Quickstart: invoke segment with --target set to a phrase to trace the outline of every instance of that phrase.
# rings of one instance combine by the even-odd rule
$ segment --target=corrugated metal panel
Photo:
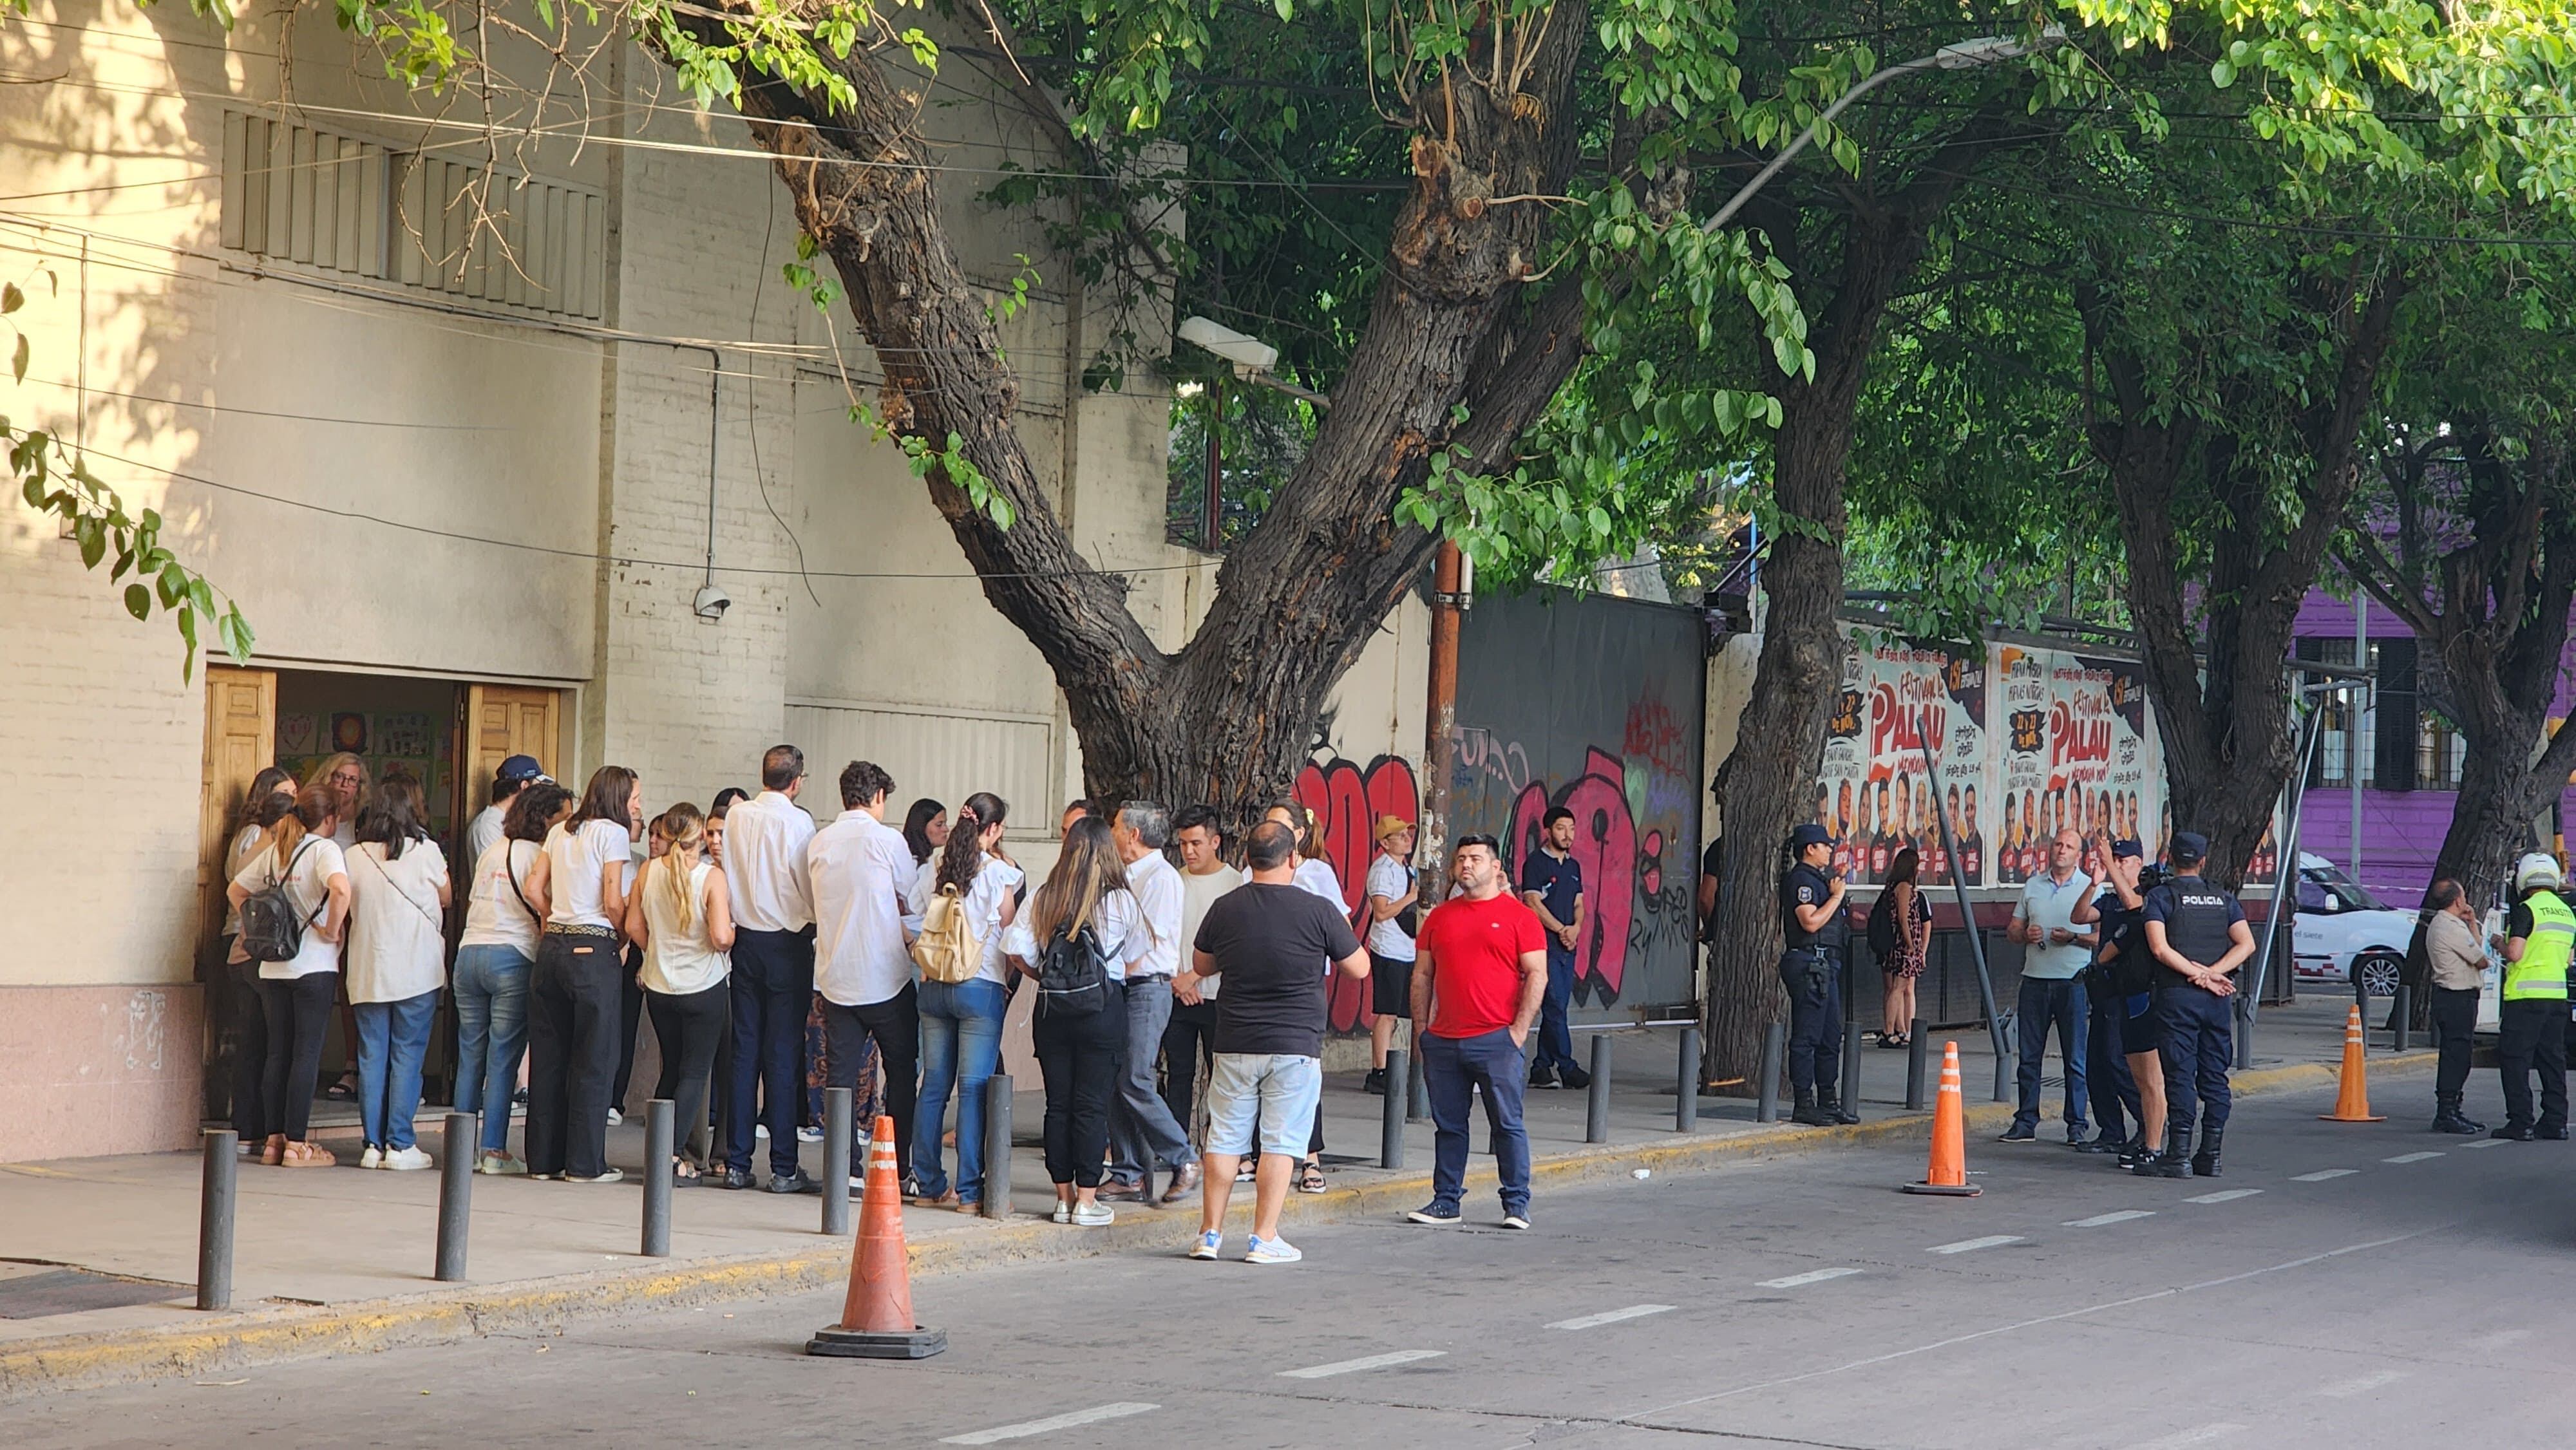
[[[918,708],[853,704],[788,704],[785,713],[786,737],[806,752],[813,809],[818,819],[828,820],[838,809],[837,775],[851,760],[867,759],[887,770],[896,780],[894,816],[914,798],[928,796],[953,806],[966,795],[979,790],[995,792],[1012,808],[1011,833],[1050,831],[1058,803],[1047,800],[1051,726],[1041,721],[932,713]]]

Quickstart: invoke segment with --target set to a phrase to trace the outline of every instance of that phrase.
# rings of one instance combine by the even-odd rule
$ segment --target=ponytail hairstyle
[[[1322,821],[1312,809],[1294,800],[1282,800],[1266,808],[1263,819],[1277,817],[1297,838],[1296,856],[1300,861],[1325,859],[1326,854]]]
[[[668,850],[654,862],[653,869],[658,873],[654,885],[668,895],[675,917],[684,933],[696,933],[696,894],[690,889],[695,867],[702,858],[707,839],[706,820],[694,803],[680,802],[668,809],[655,821],[668,840]]]
[[[637,773],[623,766],[605,765],[594,771],[584,791],[580,807],[566,823],[567,832],[577,832],[593,819],[610,821],[632,833],[635,823],[628,813],[628,801],[638,781]]]
[[[260,819],[272,797],[281,793],[291,795],[296,791],[296,785],[292,774],[281,767],[273,765],[261,769],[250,784],[234,823],[232,835],[237,837],[243,828],[269,823]]]
[[[270,843],[276,875],[282,878],[297,849],[308,836],[318,833],[324,822],[334,818],[339,808],[338,792],[326,783],[308,784],[295,795],[292,808],[271,826]]]
[[[947,843],[940,853],[935,885],[939,887],[954,886],[962,893],[969,891],[985,865],[985,853],[979,840],[984,829],[1004,823],[1008,809],[1005,802],[989,792],[976,792],[965,799],[955,815]]]
[[[417,780],[407,771],[393,768],[377,783],[372,795],[358,815],[356,835],[359,842],[381,844],[388,861],[397,860],[409,842],[427,839],[428,833],[420,820],[420,790]]]

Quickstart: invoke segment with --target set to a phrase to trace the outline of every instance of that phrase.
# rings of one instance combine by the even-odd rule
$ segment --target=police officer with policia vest
[[[1796,826],[1788,842],[1791,860],[1779,881],[1780,905],[1785,947],[1777,969],[1792,1006],[1786,1058],[1794,1099],[1793,1122],[1822,1125],[1860,1121],[1840,1105],[1836,1091],[1842,1036],[1838,949],[1849,933],[1844,918],[1846,884],[1833,870],[1830,834],[1817,823]]]
[[[2563,880],[2557,862],[2547,854],[2523,855],[2514,870],[2518,899],[2511,908],[2502,950],[2505,962],[2500,993],[2498,1054],[2508,1120],[2490,1135],[2509,1140],[2568,1139],[2565,1035],[2568,1025],[2568,972],[2572,946],[2576,948],[2576,914],[2558,892]],[[2529,1073],[2536,1065],[2540,1076],[2540,1113],[2535,1123]]]
[[[2254,951],[2253,937],[2237,898],[2202,879],[2208,844],[2204,835],[2186,831],[2174,834],[2169,853],[2175,877],[2146,896],[2143,924],[2149,950],[2158,964],[2155,993],[2163,1055],[2168,1117],[2164,1150],[2142,1159],[2133,1171],[2142,1176],[2179,1178],[2220,1176],[2221,1139],[2231,1103],[2228,1075],[2232,1060],[2231,998],[2237,989],[2232,974]],[[2200,1149],[2193,1153],[2195,1111],[2200,1117]]]

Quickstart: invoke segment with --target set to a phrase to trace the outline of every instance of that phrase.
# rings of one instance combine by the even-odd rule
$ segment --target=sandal
[[[336,1156],[315,1142],[290,1142],[282,1149],[281,1166],[291,1168],[328,1167],[336,1165]]]
[[[345,1075],[325,1090],[324,1096],[333,1101],[353,1101],[356,1095],[357,1087],[354,1075]]]
[[[1298,1192],[1308,1194],[1321,1194],[1328,1191],[1328,1183],[1320,1166],[1315,1164],[1304,1164],[1301,1169],[1295,1185]]]
[[[672,1180],[674,1188],[696,1187],[702,1180],[702,1175],[694,1165],[684,1160],[675,1157],[673,1161]]]
[[[265,1166],[278,1166],[281,1162],[287,1141],[282,1133],[270,1134],[264,1141],[258,1160]]]

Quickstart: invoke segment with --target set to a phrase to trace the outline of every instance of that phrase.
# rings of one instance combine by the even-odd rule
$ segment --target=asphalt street
[[[801,1342],[838,1311],[837,1295],[661,1314],[624,1323],[238,1372],[234,1377],[62,1395],[2,1410],[10,1446],[327,1445],[877,1445],[1559,1447],[1577,1450],[1708,1444],[2138,1450],[2556,1441],[2576,1409],[2563,1369],[2576,1247],[2568,1206],[2576,1143],[2502,1143],[2428,1135],[2429,1078],[2375,1080],[2380,1125],[2321,1123],[2329,1091],[2257,1099],[2239,1106],[2221,1180],[2140,1180],[2057,1145],[1968,1144],[1979,1199],[1916,1199],[1895,1190],[1923,1170],[1922,1146],[1854,1147],[1542,1195],[1529,1233],[1502,1230],[1490,1195],[1455,1229],[1383,1221],[1291,1226],[1307,1261],[1289,1268],[1195,1262],[1157,1255],[1030,1265],[920,1280],[915,1308],[951,1336],[947,1354],[915,1365],[808,1359]],[[2471,1091],[2471,1112],[2501,1120],[2491,1072]]]

